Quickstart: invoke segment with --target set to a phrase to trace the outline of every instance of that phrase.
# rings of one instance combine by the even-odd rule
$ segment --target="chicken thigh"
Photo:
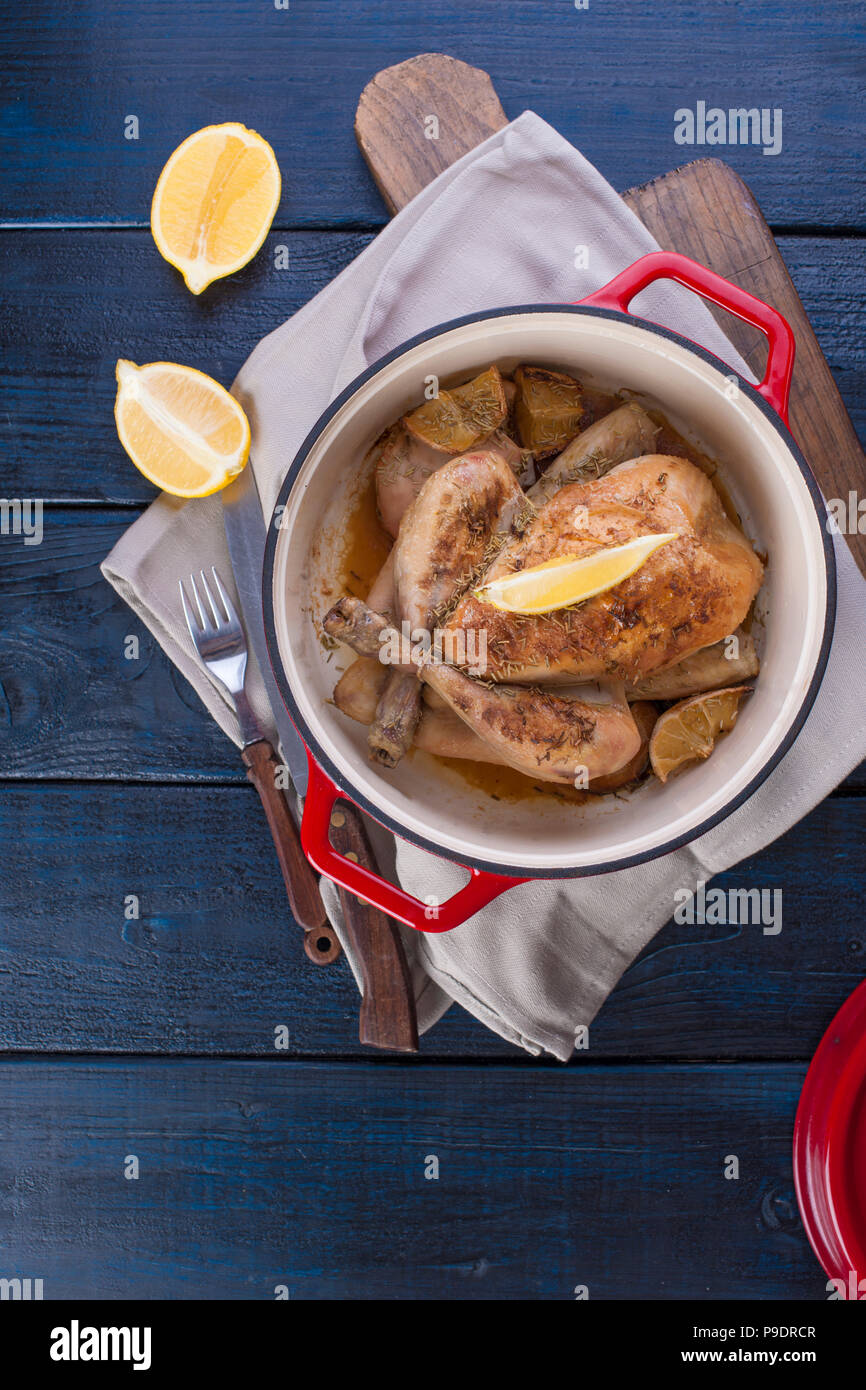
[[[504,757],[497,740],[484,740],[428,683],[424,688],[422,711],[414,736],[414,746],[422,751],[442,757],[496,765],[513,766],[513,761]],[[388,676],[384,667],[375,659],[359,657],[343,674],[334,690],[334,702],[341,711],[367,727],[373,722]],[[650,735],[657,714],[656,707],[645,701],[629,705],[629,712],[637,727],[641,742],[637,755],[613,772],[609,769],[613,760],[613,745],[608,745],[604,758],[605,773],[589,778],[586,790],[602,794],[635,780],[644,769]],[[605,697],[599,687],[587,687],[582,690],[587,707],[583,719],[595,719],[597,731],[599,717],[616,739],[618,748],[624,736],[633,741],[630,724],[625,720],[621,702],[613,709],[614,701]],[[536,762],[522,756],[519,770],[536,781],[545,780]],[[543,729],[537,728],[541,758],[549,763],[551,755],[549,744],[543,744]],[[573,730],[576,721],[574,707],[568,705],[569,724]],[[596,757],[602,740],[596,738],[594,753]],[[521,686],[521,694],[525,697],[531,692]]]
[[[635,757],[641,746],[641,736],[621,687],[594,686],[569,695],[538,687],[487,683],[469,678],[461,671],[429,654],[421,659],[421,676],[495,753],[498,759],[525,774],[541,780],[588,787],[592,778],[616,772]]]

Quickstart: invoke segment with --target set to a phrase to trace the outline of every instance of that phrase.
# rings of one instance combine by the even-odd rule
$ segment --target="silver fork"
[[[245,693],[245,681],[248,657],[246,638],[239,617],[214,567],[212,575],[223,610],[216,603],[204,572],[200,570],[200,580],[205,600],[203,605],[194,574],[189,581],[196,605],[194,614],[182,580],[179,585],[183,609],[189,631],[201,660],[215,678],[229,693],[235,705],[245,747],[264,738]]]
[[[218,603],[203,570],[189,579],[193,600],[189,599],[183,581],[178,581],[184,614],[197,654],[214,678],[230,695],[238,715],[243,742],[242,756],[249,780],[256,786],[270,827],[293,915],[308,935],[315,934],[317,940],[328,938],[331,946],[310,957],[325,963],[339,954],[340,944],[327,918],[316,877],[301,846],[298,830],[276,776],[282,765],[260,727],[246,695],[245,686],[248,658],[247,641],[240,619],[214,567],[211,571]]]

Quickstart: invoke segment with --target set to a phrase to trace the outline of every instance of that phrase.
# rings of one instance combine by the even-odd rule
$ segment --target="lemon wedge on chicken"
[[[502,611],[530,615],[539,615],[582,602],[618,585],[635,573],[657,549],[676,538],[677,533],[663,533],[637,537],[624,544],[599,550],[583,557],[563,556],[533,567],[500,577],[474,591],[476,597]]]

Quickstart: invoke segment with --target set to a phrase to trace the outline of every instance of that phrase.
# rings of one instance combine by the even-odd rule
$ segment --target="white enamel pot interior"
[[[281,524],[270,528],[264,580],[265,618],[274,669],[287,706],[315,760],[349,798],[405,839],[472,867],[520,877],[574,876],[609,871],[659,856],[705,832],[745,801],[792,743],[817,692],[831,638],[835,590],[832,551],[817,485],[787,429],[757,391],[723,364],[674,334],[621,313],[570,306],[530,306],[470,317],[432,330],[375,364],[342,393],[314,428],[291,467],[280,496]],[[367,729],[344,716],[330,702],[337,675],[355,658],[326,651],[314,624],[340,596],[334,585],[334,557],[340,555],[347,517],[363,483],[358,471],[368,449],[383,430],[422,398],[426,377],[466,379],[495,361],[505,368],[524,362],[562,368],[602,389],[627,390],[662,409],[670,421],[720,465],[721,476],[753,544],[769,558],[753,631],[763,664],[752,695],[742,706],[736,727],[707,760],[663,784],[653,778],[626,797],[603,797],[581,806],[551,800],[496,801],[435,760],[416,751],[393,771],[378,770],[367,760]]]

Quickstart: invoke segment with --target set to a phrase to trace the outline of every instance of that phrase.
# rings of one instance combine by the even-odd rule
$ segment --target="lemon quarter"
[[[697,695],[679,702],[664,712],[656,722],[650,741],[649,750],[653,770],[662,782],[687,762],[709,758],[719,736],[730,731],[736,722],[740,701],[751,689],[746,686],[737,686]]]
[[[238,123],[207,126],[188,137],[170,156],[158,179],[151,206],[151,231],[160,253],[183,274],[187,287],[197,295],[213,281],[232,273],[248,263],[260,248],[276,213],[281,191],[281,177],[273,149],[262,136]]]
[[[474,592],[476,597],[503,611],[531,615],[538,615],[581,602],[618,585],[635,573],[655,551],[676,537],[677,533],[663,533],[638,537],[624,544],[600,550],[584,557],[563,556],[536,566],[496,579]]]

